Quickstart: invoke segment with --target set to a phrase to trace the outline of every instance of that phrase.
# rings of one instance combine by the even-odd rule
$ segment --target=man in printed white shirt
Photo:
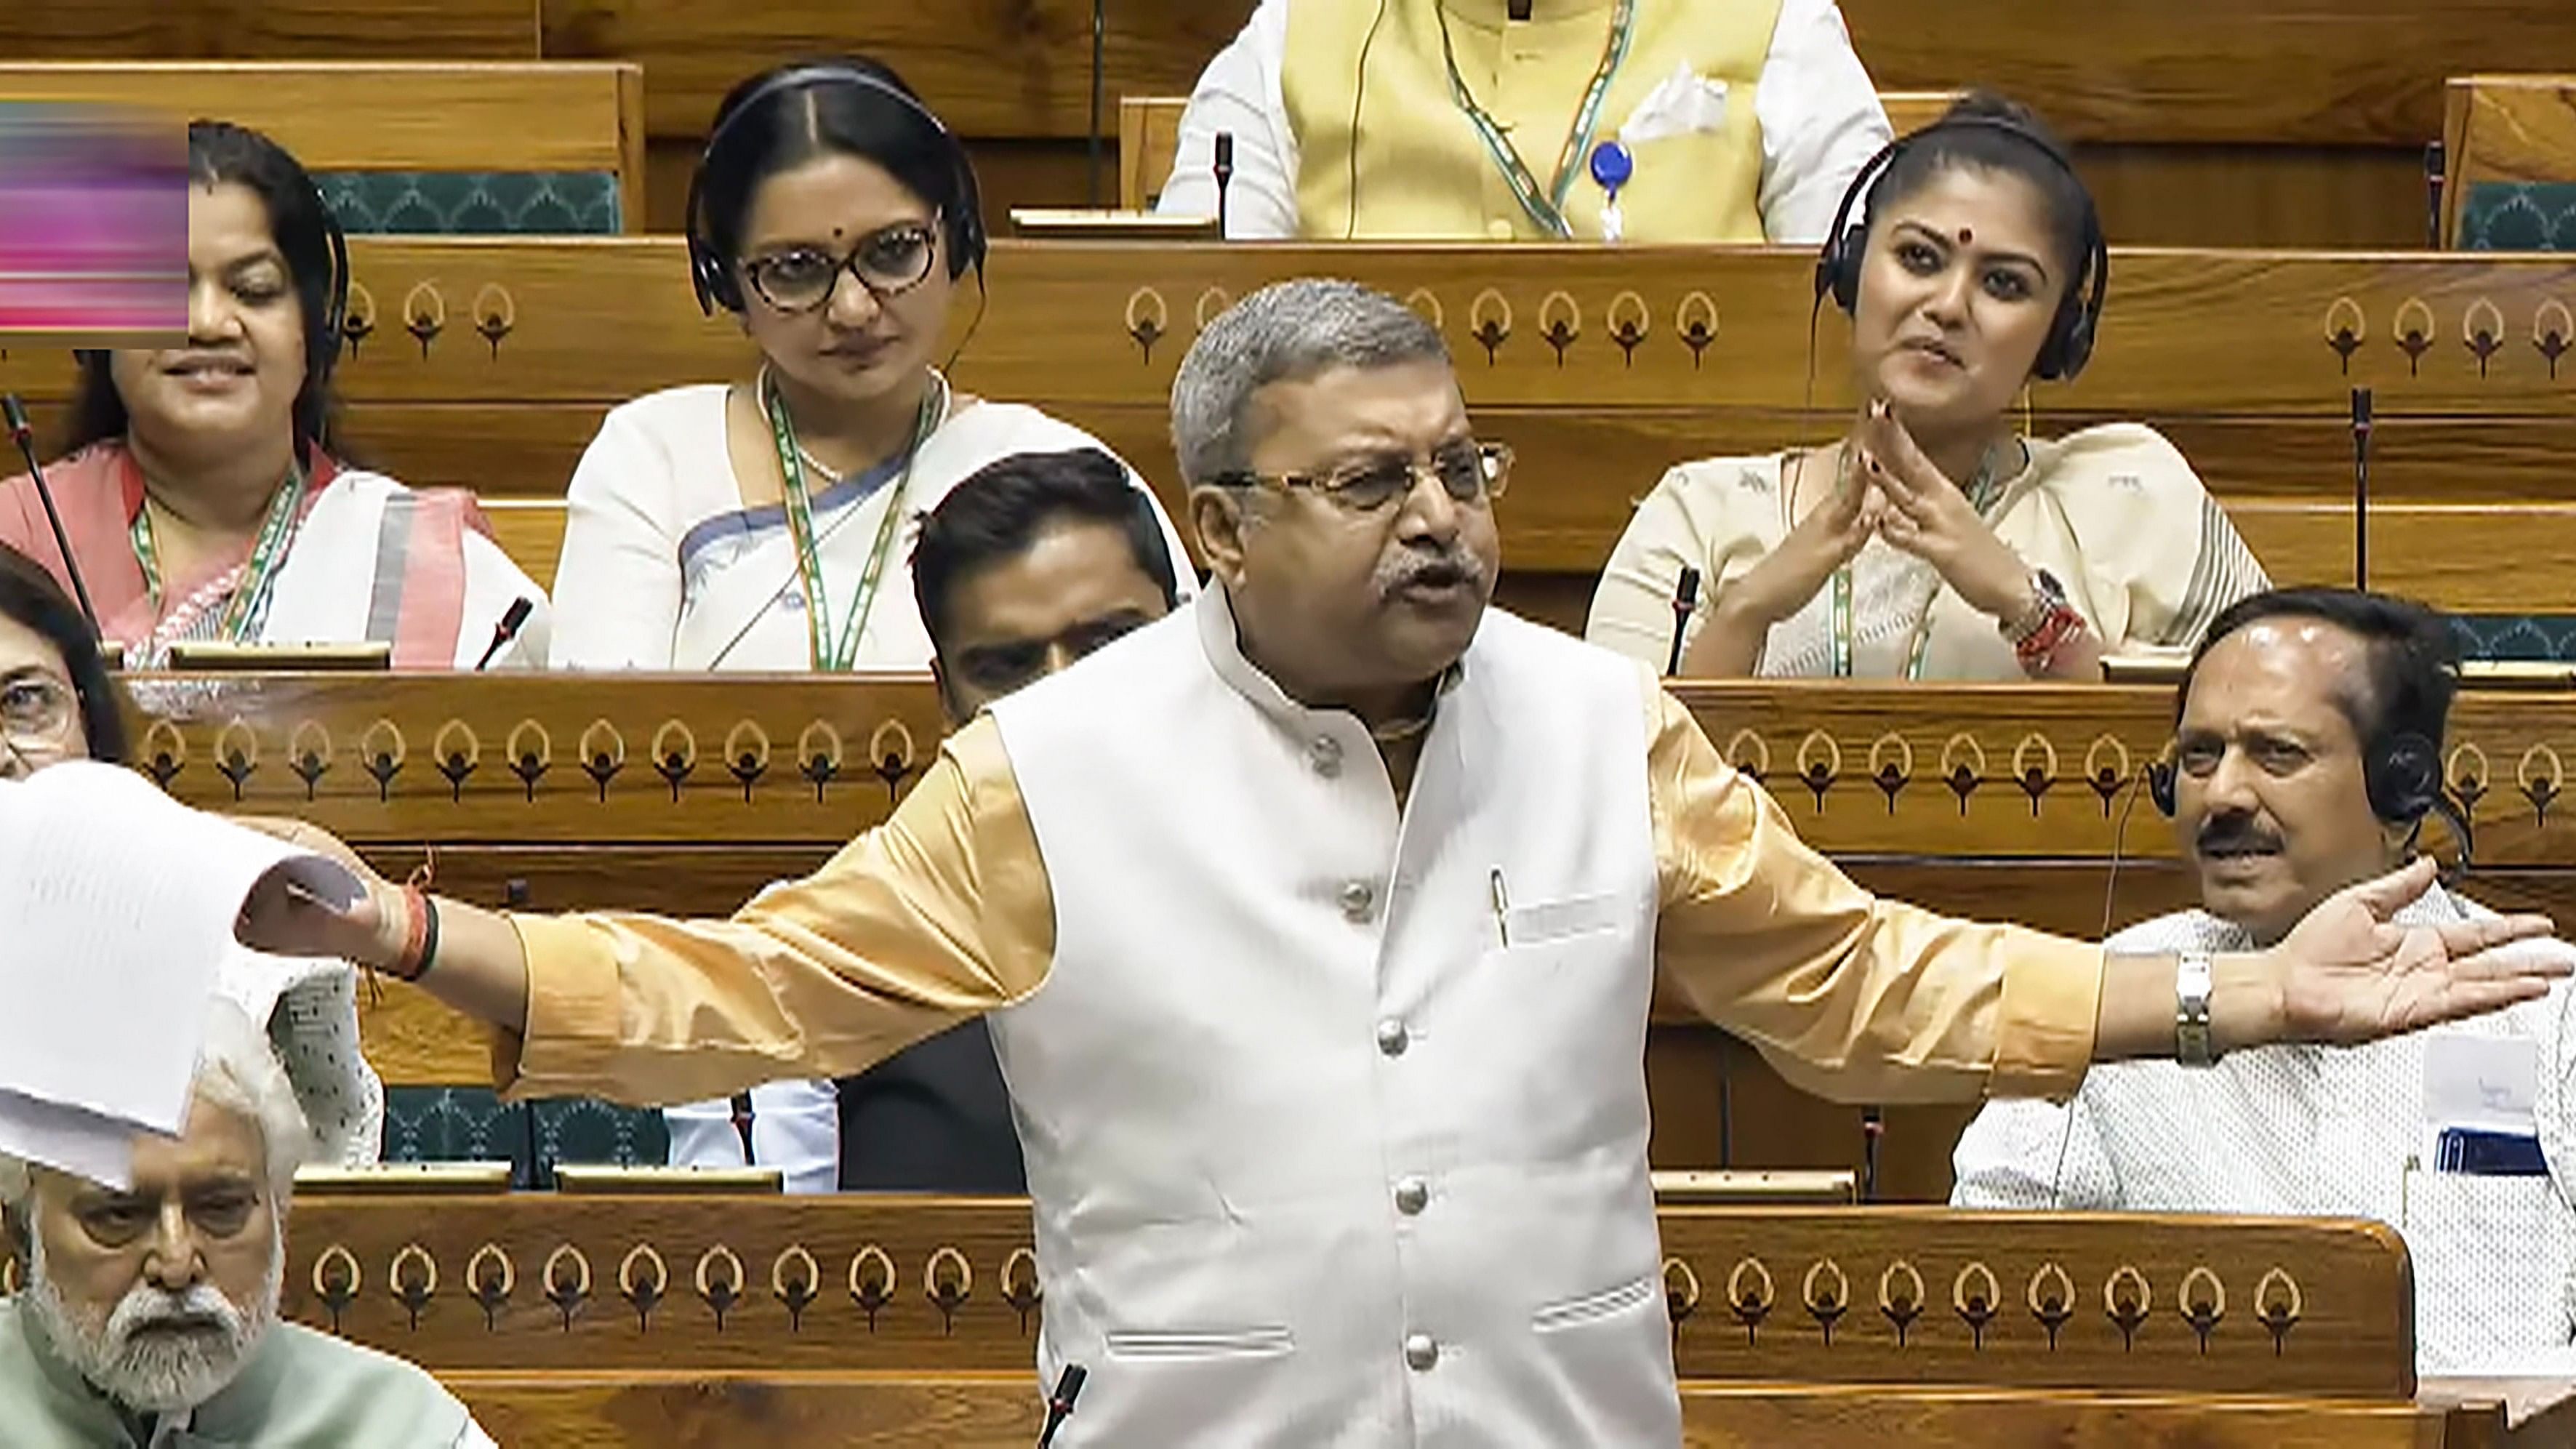
[[[1823,241],[1843,192],[1892,131],[1833,0],[1263,0],[1244,29],[1204,70],[1182,119],[1173,171],[1156,203],[1164,214],[1222,216],[1229,238],[1536,240],[1814,244]],[[1216,137],[1231,136],[1231,175],[1219,197]]]
[[[2364,1217],[2398,1227],[2413,1258],[2420,1371],[2426,1374],[2565,1372],[2575,1364],[2576,1296],[2571,1296],[2568,1114],[2561,1095],[2571,1061],[2565,990],[2447,1027],[2352,1047],[2279,1045],[2238,1052],[2211,1066],[2144,1061],[2097,1067],[2066,1106],[2036,1100],[1990,1103],[1958,1143],[1957,1206]],[[2146,921],[2110,939],[2109,948],[2219,953],[2274,942],[2320,899],[2408,859],[2427,813],[2457,818],[2442,793],[2444,731],[2458,668],[2448,622],[2413,603],[2339,589],[2287,589],[2250,596],[2214,619],[2180,690],[2174,771],[2154,787],[2199,881],[2202,907]],[[2444,1170],[2445,1130],[2478,1132],[2546,1150],[2547,1176]],[[2399,921],[2463,920],[2490,913],[2438,884],[2399,913]]]

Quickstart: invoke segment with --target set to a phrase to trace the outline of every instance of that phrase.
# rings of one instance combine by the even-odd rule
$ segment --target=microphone
[[[2440,250],[2442,246],[2443,205],[2446,180],[2446,154],[2444,142],[2436,139],[2425,148],[2425,172],[2430,210],[2428,218],[2428,249]]]
[[[1220,240],[1226,235],[1227,201],[1231,177],[1234,173],[1234,135],[1229,131],[1219,131],[1214,138],[1214,152],[1213,173],[1216,185],[1218,222]]]
[[[514,600],[495,627],[491,641],[475,667],[474,672],[483,672],[500,653],[520,632],[533,612],[534,602],[523,596]]]
[[[1666,677],[1677,674],[1681,664],[1686,624],[1695,606],[1701,577],[1699,569],[1685,565],[1681,571],[1672,607],[1675,617],[1674,631],[1670,643]]]
[[[1039,1449],[1048,1449],[1063,1421],[1071,1416],[1075,1401],[1087,1379],[1087,1370],[1078,1364],[1066,1366],[1049,1401],[1046,1420],[1037,1443]]]
[[[2369,388],[2354,388],[2351,392],[2351,424],[2354,438],[2355,500],[2354,582],[2355,590],[2368,590],[2368,541],[2369,459],[2373,422],[2373,397]]]
[[[1087,204],[1096,209],[1102,205],[1103,135],[1103,118],[1105,79],[1104,45],[1105,31],[1105,0],[1093,0],[1091,8],[1091,55],[1089,113],[1087,144]]]
[[[75,560],[53,496],[41,470],[34,445],[32,431],[23,404],[15,393],[0,395],[0,410],[5,412],[6,425],[27,466],[64,564],[65,570],[80,608],[93,636],[101,637],[100,623]]]
[[[1864,1205],[1878,1201],[1878,1176],[1880,1148],[1886,1130],[1882,1110],[1874,1105],[1862,1109],[1863,1161],[1860,1183],[1860,1200]]]

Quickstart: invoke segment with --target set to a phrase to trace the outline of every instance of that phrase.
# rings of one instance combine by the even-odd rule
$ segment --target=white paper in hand
[[[353,901],[358,885],[338,864],[177,803],[141,776],[120,767],[76,760],[0,787],[0,997],[13,1006],[0,1016],[0,1148],[122,1187],[134,1128],[175,1136],[184,1119],[205,1017],[220,963],[233,947],[233,925],[255,883],[281,869],[318,897]],[[66,1146],[113,1129],[119,1145]]]

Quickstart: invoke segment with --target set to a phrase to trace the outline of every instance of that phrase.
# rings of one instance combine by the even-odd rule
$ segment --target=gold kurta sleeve
[[[1033,829],[996,727],[984,718],[958,732],[885,824],[849,843],[814,875],[767,890],[728,921],[686,921],[623,913],[512,917],[529,961],[529,1005],[525,1040],[504,1032],[495,1044],[495,1079],[513,1097],[584,1094],[641,1105],[700,1100],[775,1079],[848,1075],[960,1020],[1026,998],[1044,982],[1054,951],[1053,903]]]
[[[1783,1075],[1806,1090],[1840,1100],[1884,1102],[1970,1100],[1982,1095],[2066,1097],[2079,1084],[2092,1056],[2103,971],[2101,948],[2016,927],[1962,922],[1872,896],[1797,837],[1775,800],[1725,762],[1684,707],[1648,678],[1649,790],[1661,878],[1658,968],[1699,1012],[1755,1044]]]

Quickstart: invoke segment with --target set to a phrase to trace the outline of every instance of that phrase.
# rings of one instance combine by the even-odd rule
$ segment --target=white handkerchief
[[[1724,122],[1730,91],[1726,81],[1702,77],[1685,61],[1677,65],[1675,72],[1644,97],[1620,127],[1618,139],[1632,147],[1663,138],[1719,130]]]

